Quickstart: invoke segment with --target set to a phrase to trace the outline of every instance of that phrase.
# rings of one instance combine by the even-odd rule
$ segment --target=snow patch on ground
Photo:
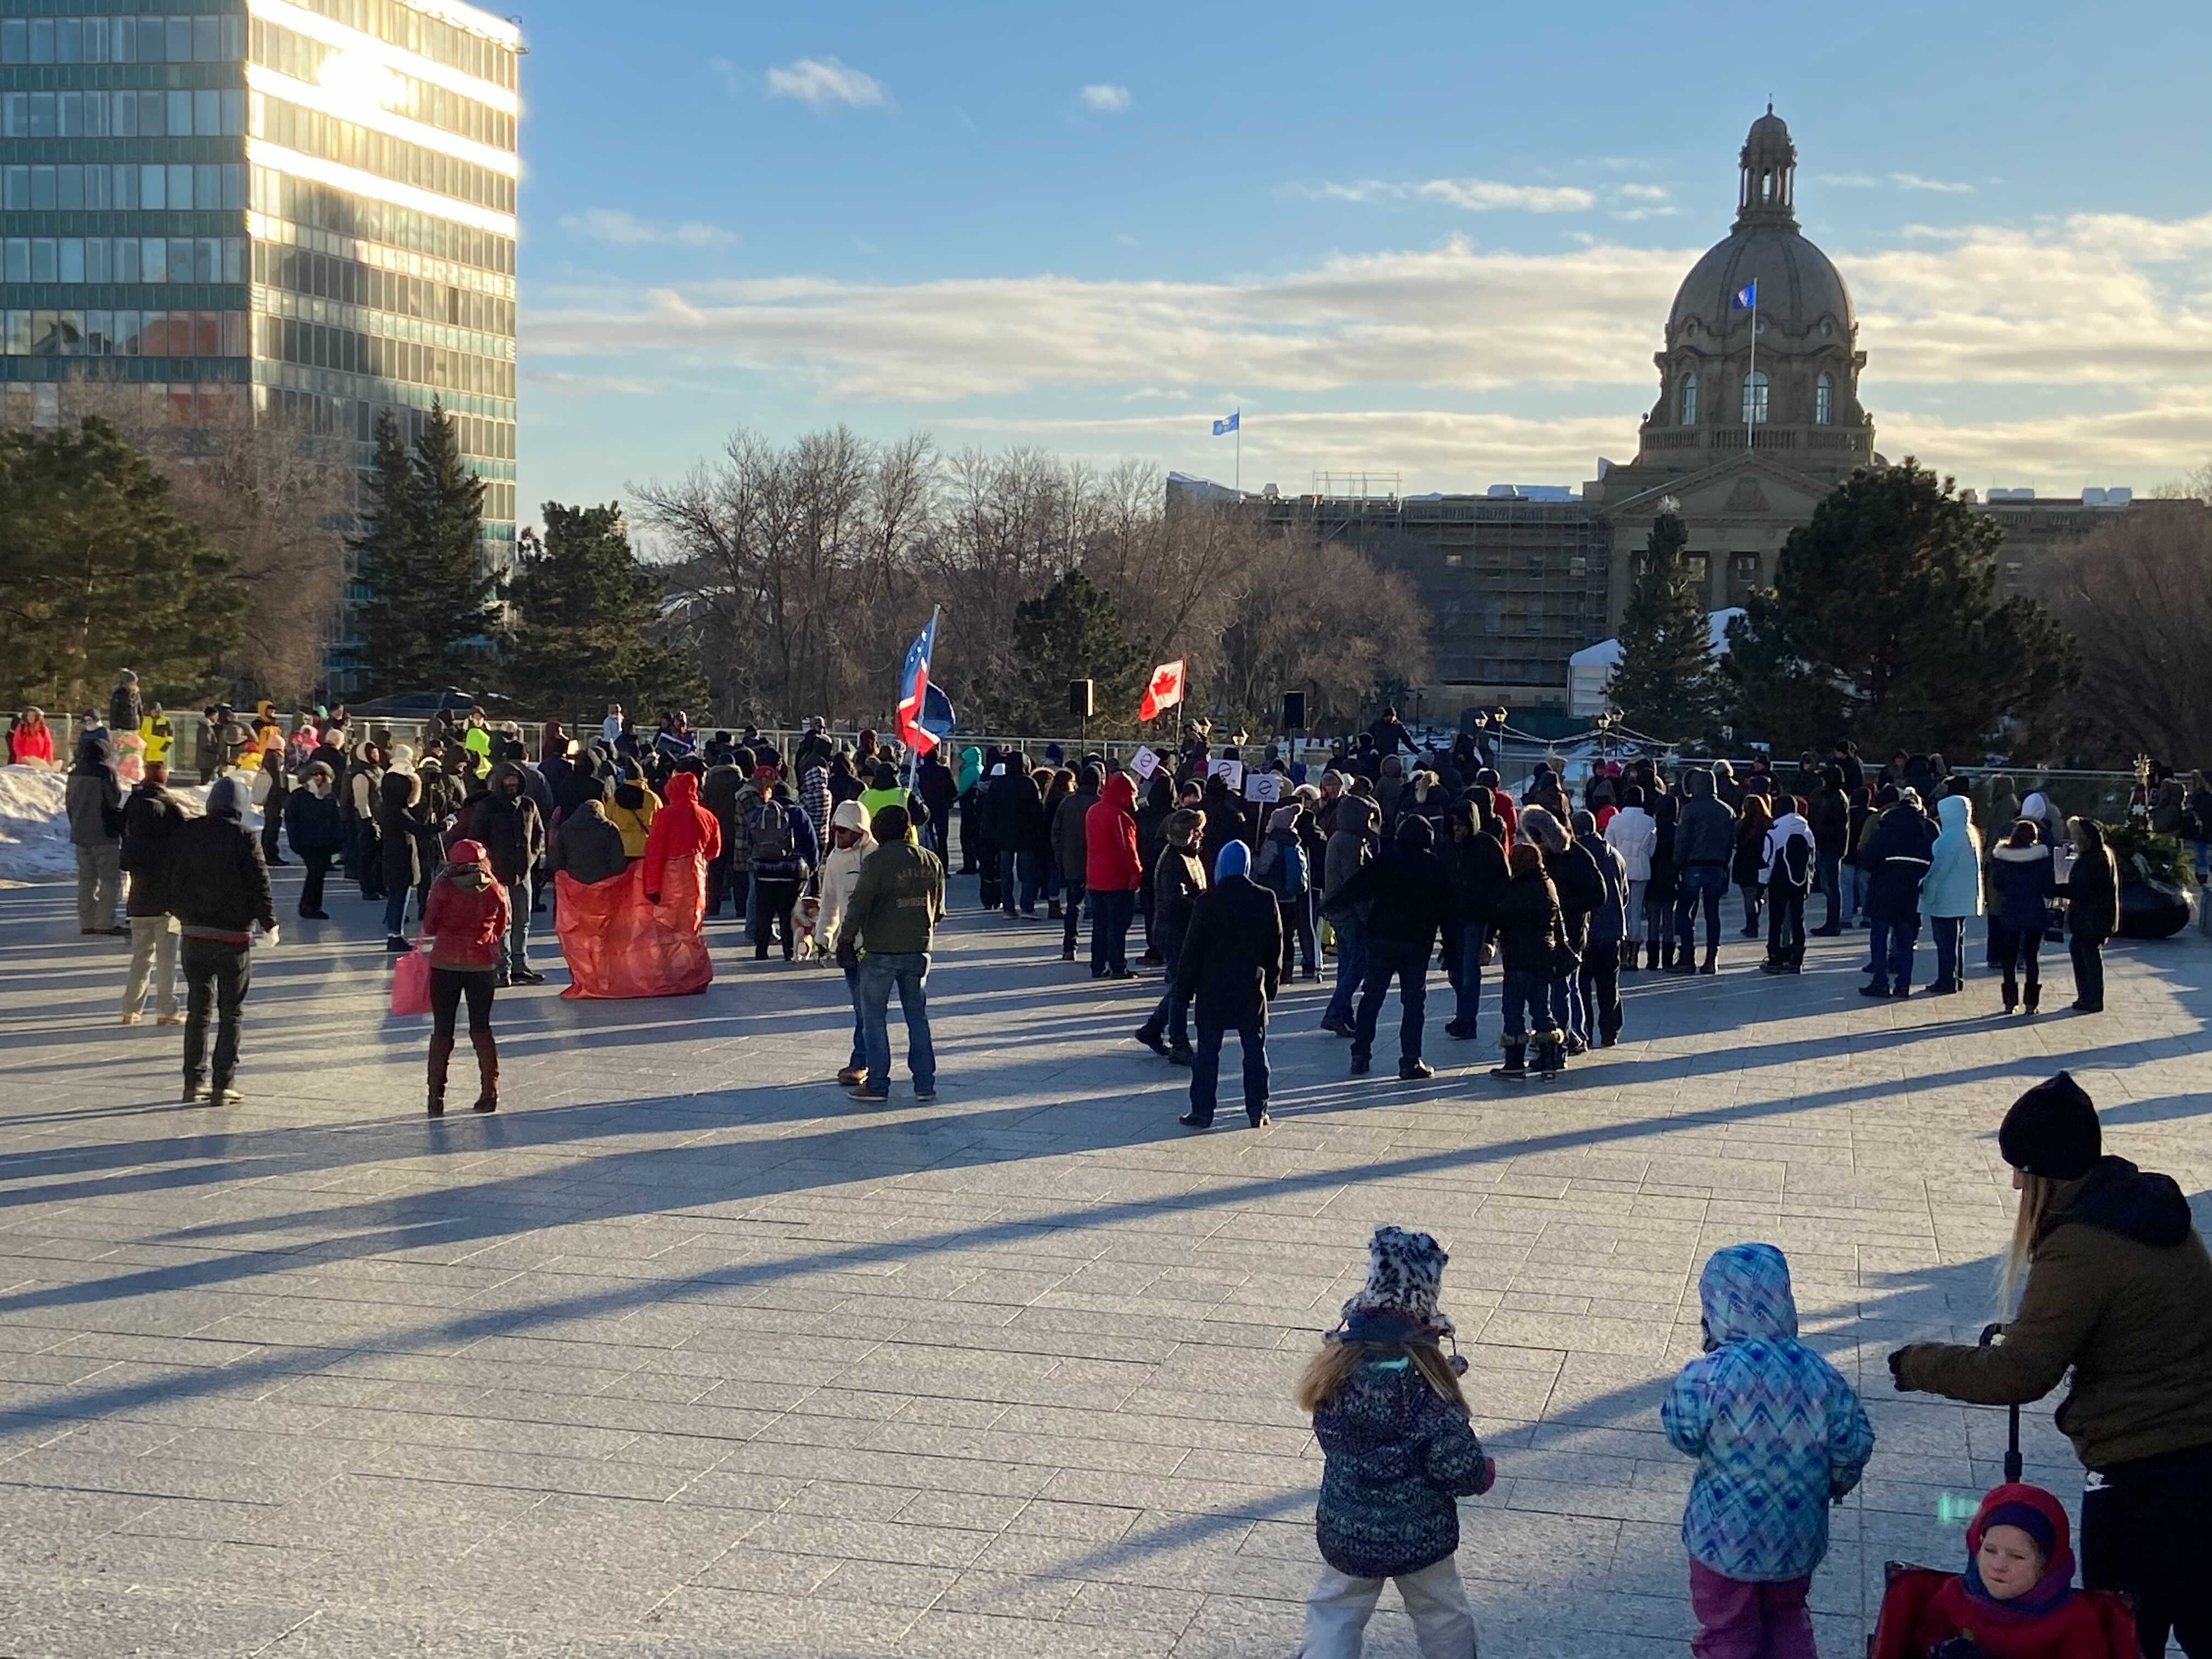
[[[75,878],[76,865],[66,814],[66,773],[20,765],[0,767],[0,884],[25,884]],[[172,793],[193,813],[204,810],[205,788],[173,789]]]

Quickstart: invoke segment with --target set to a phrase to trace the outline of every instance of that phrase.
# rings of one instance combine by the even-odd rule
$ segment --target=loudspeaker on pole
[[[1282,697],[1282,728],[1287,732],[1303,732],[1306,728],[1306,695],[1301,691],[1286,691]]]
[[[1093,681],[1088,678],[1069,680],[1067,693],[1069,714],[1087,720],[1093,713]]]

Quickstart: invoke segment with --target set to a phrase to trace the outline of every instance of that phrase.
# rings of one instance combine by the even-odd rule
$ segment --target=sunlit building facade
[[[410,428],[437,398],[455,416],[469,465],[485,480],[486,559],[501,566],[511,556],[515,520],[515,297],[520,34],[513,22],[453,0],[166,0],[160,14],[138,9],[154,0],[0,0],[0,412],[11,425],[53,417],[64,381],[99,377],[154,389],[187,419],[236,399],[357,444],[364,465],[378,412],[389,408]]]

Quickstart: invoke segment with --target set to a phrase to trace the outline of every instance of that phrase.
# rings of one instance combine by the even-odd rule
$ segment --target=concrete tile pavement
[[[1057,932],[955,912],[933,975],[941,1097],[865,1108],[828,1085],[850,1021],[835,974],[716,953],[722,976],[704,997],[647,1003],[563,1003],[552,986],[499,999],[507,1107],[494,1120],[421,1118],[422,1022],[386,1019],[374,918],[355,899],[257,961],[238,1109],[177,1108],[175,1032],[115,1024],[122,952],[74,934],[64,888],[0,892],[0,1652],[49,1655],[485,1656],[1290,1654],[1310,1574],[1316,1451],[1288,1392],[1384,1220],[1432,1229],[1454,1253],[1446,1289],[1500,1486],[1465,1506],[1462,1559],[1489,1654],[1679,1654],[1690,1626],[1676,1524],[1690,1470],[1656,1432],[1662,1383],[1697,1346],[1696,1270],[1714,1247],[1759,1237],[1790,1250],[1808,1334],[1864,1389],[1881,1442],[1814,1594],[1826,1648],[1856,1652],[1891,1554],[1949,1560],[1963,1548],[1954,1507],[1995,1478],[2002,1415],[1892,1395],[1881,1356],[1899,1340],[1976,1332],[2010,1212],[1993,1127],[2021,1085],[2066,1065],[2097,1095],[2114,1149],[2176,1176],[2207,1218],[2204,1066],[2212,955],[2196,939],[2115,952],[2107,1016],[2005,1021],[1986,980],[1953,1000],[1873,1005],[1855,995],[1861,939],[1823,941],[1802,980],[1766,980],[1732,941],[1719,979],[1633,976],[1624,1046],[1517,1092],[1486,1077],[1494,1050],[1430,1033],[1434,1082],[1350,1081],[1307,987],[1278,1006],[1273,1131],[1179,1131],[1182,1077],[1129,1042],[1146,987],[1102,988],[1057,960]],[[2028,1414],[2030,1468],[2069,1494],[2079,1472],[2045,1413]],[[1411,1632],[1387,1595],[1370,1651],[1412,1653]]]

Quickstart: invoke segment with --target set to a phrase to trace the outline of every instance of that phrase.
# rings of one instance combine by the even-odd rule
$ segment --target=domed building
[[[1771,108],[1753,123],[1741,153],[1737,214],[1729,234],[1697,261],[1677,290],[1654,362],[1661,377],[1657,399],[1641,425],[1636,459],[1624,466],[1601,462],[1601,477],[1584,487],[1610,528],[1609,622],[1616,625],[1632,584],[1632,568],[1663,498],[1678,500],[1687,526],[1692,571],[1702,575],[1709,610],[1741,604],[1753,587],[1772,583],[1776,557],[1790,531],[1809,519],[1814,503],[1854,468],[1874,459],[1874,429],[1857,394],[1864,360],[1847,284],[1827,256],[1802,234],[1794,211],[1797,153],[1785,123]]]

